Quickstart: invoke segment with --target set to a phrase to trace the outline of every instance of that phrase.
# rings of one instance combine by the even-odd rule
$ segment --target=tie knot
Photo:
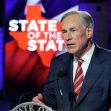
[[[82,66],[83,60],[83,59],[79,59],[78,62],[79,67],[81,64]]]

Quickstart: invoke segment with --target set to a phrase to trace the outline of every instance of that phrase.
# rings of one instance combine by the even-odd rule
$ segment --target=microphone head
[[[62,63],[60,66],[59,64],[59,72],[57,73],[57,77],[60,77],[61,78],[67,75],[67,69],[65,65],[64,67]]]
[[[63,78],[62,77],[66,76],[66,73],[63,71],[59,71],[58,75],[57,73],[57,77]]]

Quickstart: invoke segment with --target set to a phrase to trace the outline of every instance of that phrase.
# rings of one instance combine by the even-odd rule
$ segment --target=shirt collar
[[[88,65],[90,63],[91,59],[92,56],[95,48],[94,42],[91,47],[88,51],[82,58],[83,61],[84,59],[84,63],[85,61]],[[74,59],[76,63],[77,61],[77,59],[74,55]]]

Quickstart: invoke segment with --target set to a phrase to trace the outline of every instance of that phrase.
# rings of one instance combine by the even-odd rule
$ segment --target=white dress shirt
[[[81,68],[82,66],[83,72],[84,77],[85,77],[87,69],[88,69],[92,56],[95,48],[95,45],[93,43],[91,47],[89,50],[82,58],[83,62]],[[74,55],[73,66],[73,82],[75,78],[76,71],[78,64],[76,57]]]

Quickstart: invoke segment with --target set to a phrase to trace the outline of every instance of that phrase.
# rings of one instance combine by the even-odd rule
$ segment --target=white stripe
[[[81,68],[82,69],[81,67],[80,67],[79,66],[76,72],[77,74]]]
[[[83,77],[83,73],[75,80],[74,85]]]
[[[83,82],[73,91],[77,92],[81,87]]]
[[[29,6],[40,5],[43,13],[47,12],[45,10],[45,9],[42,4],[41,0],[27,0],[27,2],[25,8],[25,16],[27,14],[27,10],[26,6],[31,5]]]

